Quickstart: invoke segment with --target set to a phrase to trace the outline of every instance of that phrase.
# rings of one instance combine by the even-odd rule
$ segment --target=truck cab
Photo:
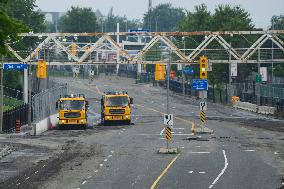
[[[83,94],[76,95],[70,94],[72,95],[65,95],[64,97],[60,97],[60,99],[56,102],[56,106],[58,110],[59,116],[59,120],[58,125],[59,129],[66,128],[70,128],[76,126],[78,126],[84,129],[86,129],[87,123],[87,116],[88,102]]]
[[[104,126],[108,123],[112,123],[123,122],[127,124],[131,124],[131,106],[133,103],[133,98],[132,98],[127,94],[128,93],[124,91],[122,92],[108,92],[103,95],[102,94],[101,103],[101,122]]]

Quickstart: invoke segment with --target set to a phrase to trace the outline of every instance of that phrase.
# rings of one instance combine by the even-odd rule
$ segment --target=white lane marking
[[[99,171],[97,170],[93,171],[96,173]]]
[[[81,188],[76,188],[79,189]]]
[[[112,155],[108,155],[109,158],[113,156]]]
[[[17,186],[21,184],[22,183],[18,183],[16,184]]]
[[[160,133],[160,135],[162,135],[165,129],[164,127]]]
[[[91,176],[86,177],[89,179],[93,177]]]
[[[165,140],[166,140],[166,138],[160,138],[158,139]]]
[[[183,132],[178,132],[180,134]]]
[[[31,177],[27,177],[26,180],[27,180]]]
[[[191,174],[194,172],[192,171],[187,172]]]
[[[205,174],[207,172],[199,172],[199,174]]]
[[[247,152],[253,152],[257,150],[255,150],[243,150]]]
[[[246,130],[250,132],[252,130]]]
[[[107,162],[108,160],[109,159],[104,159],[104,162]]]
[[[112,153],[114,153],[114,151],[109,151]]]
[[[209,154],[211,152],[189,152],[192,154]]]
[[[180,147],[183,149],[184,147],[185,146]]]
[[[37,174],[39,172],[37,171],[34,173]]]
[[[82,185],[84,185],[87,181],[86,180],[82,182]]]
[[[195,147],[200,148],[202,146],[197,146]]]
[[[43,169],[45,166],[47,165],[43,165]]]
[[[228,162],[225,150],[222,150],[225,161],[225,163],[224,167],[217,177],[209,187],[210,188],[212,188],[217,182],[220,178],[225,172],[228,166]]]
[[[185,130],[187,128],[172,128],[174,129],[181,130]]]
[[[273,153],[276,155],[280,153],[277,151]]]
[[[101,167],[104,165],[102,164],[98,165]]]

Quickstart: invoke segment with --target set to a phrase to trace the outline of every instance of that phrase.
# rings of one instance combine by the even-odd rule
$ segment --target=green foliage
[[[103,23],[104,24],[103,29],[104,27],[104,32],[116,32],[117,30],[117,23],[121,24],[120,25],[120,31],[125,31],[125,32],[129,29],[134,29],[140,27],[141,24],[139,20],[129,20],[125,17],[110,15],[102,22],[101,21],[100,25],[102,28],[101,24]]]
[[[230,30],[236,31],[253,30],[254,26],[250,17],[249,13],[244,9],[240,8],[240,6],[220,5],[215,9],[213,13],[208,10],[205,4],[200,5],[196,6],[193,12],[187,12],[186,16],[179,25],[179,31],[232,31]],[[229,73],[229,66],[226,64],[213,64],[213,71],[209,72],[209,80],[211,84],[215,84],[222,83],[228,81]],[[239,81],[246,78],[254,67],[254,65],[246,65],[238,66],[238,77]],[[194,36],[196,37],[186,38],[185,42],[186,44],[186,48],[196,48],[199,43],[204,40],[203,36]],[[236,37],[232,37],[228,36],[224,40],[231,42],[233,47],[241,47],[245,46],[249,42],[239,42],[244,40],[241,40]],[[214,41],[208,48],[220,47],[218,43]],[[253,38],[248,40],[253,41]],[[197,73],[200,71],[198,69]]]
[[[15,41],[19,39],[18,38],[17,33],[24,32],[28,31],[28,28],[26,27],[20,22],[14,19],[9,16],[7,11],[8,5],[8,0],[0,0],[0,55],[6,55],[8,52],[6,47],[5,44],[6,41],[9,40]]]
[[[276,30],[283,30],[284,28],[284,15],[280,15],[278,16],[273,16],[271,19],[271,25],[270,29],[274,29],[273,28]]]
[[[246,30],[251,30],[255,27],[252,23],[252,19],[250,18],[250,14],[244,9],[240,8],[240,6],[235,6],[233,7],[229,5],[220,5],[215,9],[215,13],[213,15],[212,20],[212,24],[211,26],[213,31],[229,31],[233,30],[237,31]]]
[[[90,8],[86,8],[74,7],[72,5],[71,10],[68,10],[65,16],[61,17],[60,21],[59,22],[59,27],[62,32],[94,32],[99,31],[98,23],[96,15],[94,11]]]
[[[16,89],[20,90],[22,89],[21,80],[21,72],[17,71],[4,71],[4,76],[3,85],[7,87]]]
[[[209,31],[213,29],[211,29],[212,21],[212,17],[211,13],[207,10],[207,8],[205,4],[200,4],[202,5],[195,6],[194,12],[187,12],[187,14],[185,18],[181,21],[178,27],[180,31]]]
[[[153,30],[151,31],[156,31],[156,22],[157,24],[157,31],[166,31],[168,32],[177,30],[177,26],[178,24],[185,16],[183,9],[174,7],[169,3],[165,3],[167,4],[160,4],[154,8],[151,12],[148,12],[144,14],[143,22],[144,28],[148,28]]]
[[[284,65],[283,64],[279,64],[275,66],[274,69],[274,75],[280,77],[284,77]]]
[[[20,21],[29,27],[34,33],[39,32],[44,32],[46,29],[45,17],[44,16],[40,11],[41,10],[37,9],[36,0],[10,0],[7,8],[9,16]]]

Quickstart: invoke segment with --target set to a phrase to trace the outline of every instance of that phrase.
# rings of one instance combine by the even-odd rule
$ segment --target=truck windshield
[[[63,110],[82,110],[84,106],[84,101],[82,100],[63,100],[65,101],[61,101],[60,105],[60,109]]]
[[[116,97],[107,97],[106,100],[106,106],[116,107],[117,106],[128,106],[128,97],[126,96],[118,96]]]

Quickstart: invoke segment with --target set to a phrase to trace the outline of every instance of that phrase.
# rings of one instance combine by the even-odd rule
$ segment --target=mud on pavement
[[[26,137],[26,140],[34,141],[29,144],[23,144],[12,141],[6,142],[0,141],[1,146],[8,146],[14,150],[8,155],[0,160],[0,168],[1,188],[13,189],[14,188],[25,188],[34,189],[42,187],[46,182],[52,180],[52,178],[57,177],[63,167],[71,170],[82,164],[82,162],[94,157],[102,155],[102,145],[96,144],[95,143],[88,145],[80,141],[76,140],[79,136],[87,136],[92,134],[94,132],[75,131],[64,131],[60,133],[57,131],[48,131],[45,135],[38,137]],[[57,147],[41,144],[47,141],[54,142],[53,143],[57,142]],[[91,131],[95,130],[87,130]]]

